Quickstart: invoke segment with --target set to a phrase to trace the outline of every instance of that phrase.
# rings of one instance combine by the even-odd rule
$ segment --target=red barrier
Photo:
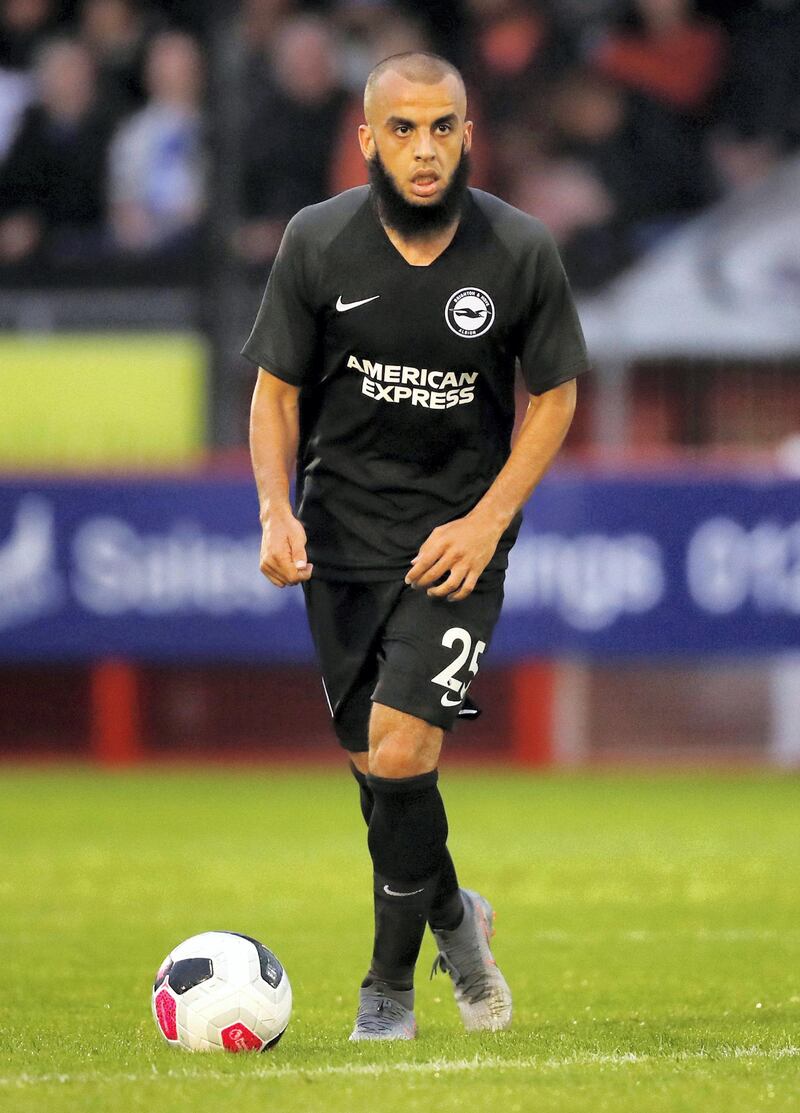
[[[550,661],[529,661],[516,666],[512,669],[510,718],[513,760],[521,764],[540,767],[552,764],[554,760],[554,707],[556,680],[556,666]]]
[[[99,663],[93,667],[90,680],[91,726],[90,735],[92,756],[103,765],[129,765],[141,760],[145,754],[141,734],[141,715],[138,680],[136,666],[130,663],[112,660]]]
[[[141,682],[137,665],[118,660],[99,662],[92,669],[90,678],[91,756],[103,765],[131,765],[149,756],[142,732]],[[556,665],[546,661],[531,661],[516,666],[511,670],[510,683],[509,730],[512,761],[531,767],[550,766],[554,760],[554,703],[556,683]]]

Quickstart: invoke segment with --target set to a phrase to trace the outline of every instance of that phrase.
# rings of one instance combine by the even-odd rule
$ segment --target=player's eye
[[[409,125],[404,124],[396,125],[395,132],[397,135],[404,136],[409,135],[411,131]]]
[[[452,126],[447,123],[441,123],[437,125],[436,129],[439,134],[446,134],[452,131]]]

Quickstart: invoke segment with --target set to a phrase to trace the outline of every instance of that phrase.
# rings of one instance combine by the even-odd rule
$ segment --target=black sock
[[[449,853],[445,847],[445,856],[439,876],[436,892],[428,914],[428,922],[433,930],[454,930],[462,921],[464,914],[464,907],[460,892],[456,871]]]
[[[438,774],[435,770],[418,776],[398,779],[368,775],[367,780],[374,801],[369,823],[368,842],[374,869],[375,935],[373,956],[366,982],[380,980],[397,989],[410,989],[413,985],[414,970],[442,866],[447,836],[447,819],[437,784]]]
[[[371,790],[367,782],[367,775],[361,772],[353,762],[350,762],[351,771],[359,786],[360,800],[360,804],[361,810],[365,823],[369,826],[371,816],[374,802],[374,798]]]
[[[453,930],[459,925],[463,917],[463,903],[461,899],[456,871],[449,850],[445,846],[440,873],[434,896],[428,915],[428,922],[433,930]],[[368,783],[367,775],[363,773],[351,762],[351,771],[359,786],[361,811],[365,821],[369,825],[375,798]]]

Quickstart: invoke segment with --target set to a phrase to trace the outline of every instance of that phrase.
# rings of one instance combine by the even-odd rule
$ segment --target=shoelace
[[[372,998],[362,1003],[358,1013],[357,1022],[358,1027],[368,1032],[381,1033],[391,1031],[396,1021],[401,1021],[405,1019],[406,1011],[399,1003],[389,998]]]
[[[457,965],[440,953],[435,957],[430,976],[431,980],[440,970],[444,973],[452,975],[455,983],[471,1005],[492,997],[492,988],[487,977],[485,964],[475,944],[465,944],[457,950],[462,951],[463,959]]]

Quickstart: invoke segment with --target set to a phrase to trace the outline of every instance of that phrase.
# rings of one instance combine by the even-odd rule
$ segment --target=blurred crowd
[[[243,0],[235,30],[241,74],[234,167],[219,163],[231,153],[230,135],[221,145],[213,69],[221,23],[220,13],[201,3],[130,0],[0,0],[0,269],[77,267],[96,270],[128,259],[151,266],[155,278],[161,263],[202,261],[214,184],[229,170],[240,200],[229,244],[245,265],[261,271],[272,259],[287,219],[300,207],[367,180],[356,140],[364,78],[379,59],[408,49],[431,49],[452,59],[465,73],[476,132],[472,181],[544,220],[557,238],[576,287],[597,288],[691,216],[732,191],[750,189],[800,144],[800,0],[321,0]]]

